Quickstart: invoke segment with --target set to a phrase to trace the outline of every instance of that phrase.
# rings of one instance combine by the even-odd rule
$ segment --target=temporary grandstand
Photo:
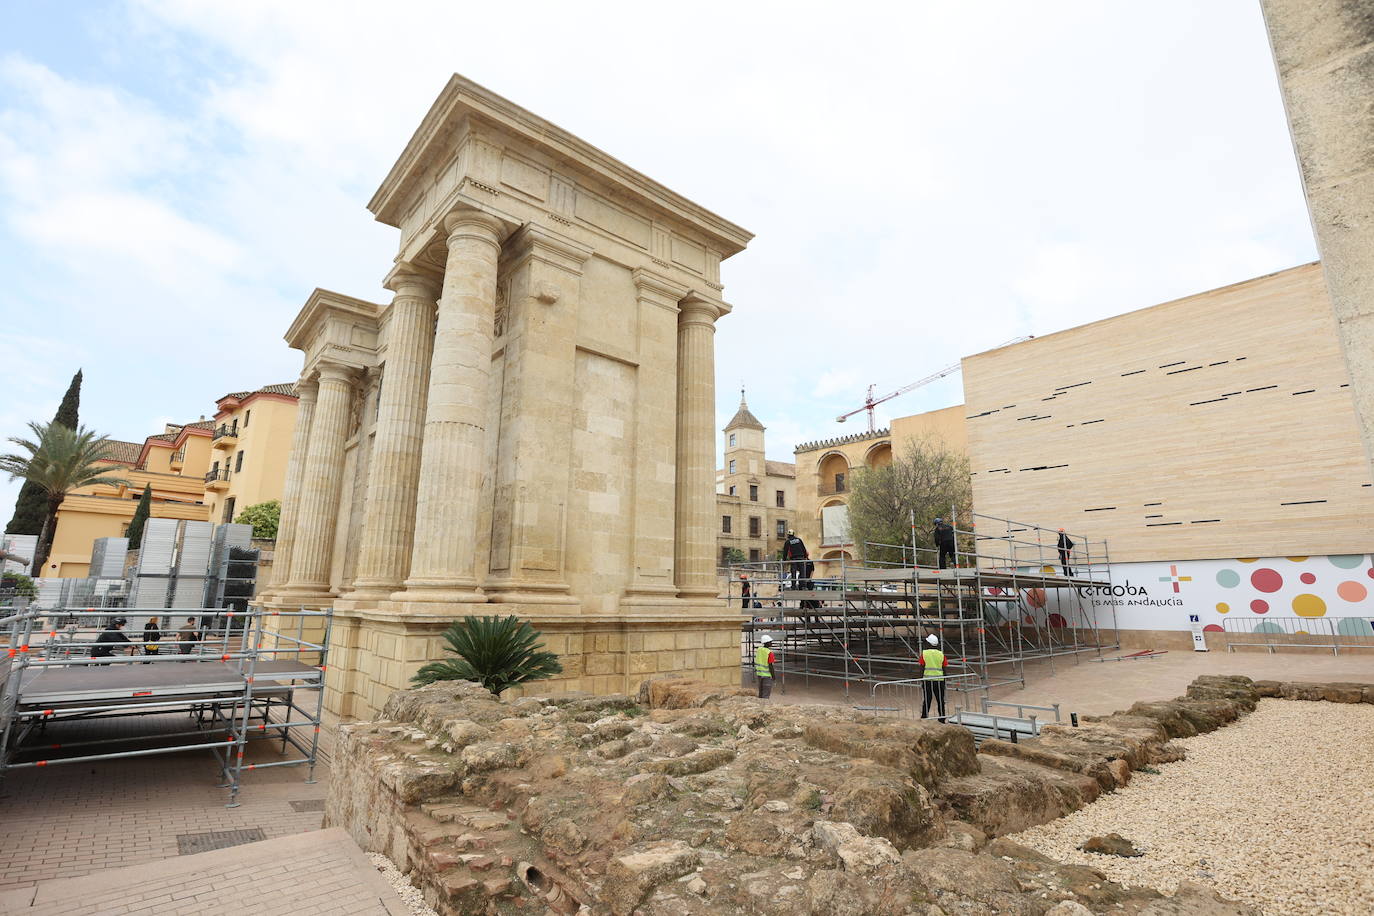
[[[1073,547],[1060,553],[1060,529],[974,514],[966,527],[956,527],[955,563],[951,568],[939,569],[934,552],[901,545],[865,544],[860,562],[841,561],[838,577],[806,581],[795,560],[737,565],[730,576],[732,601],[741,601],[739,573],[748,574],[752,593],[744,630],[742,665],[748,670],[759,638],[768,633],[779,656],[780,691],[791,685],[834,682],[860,707],[890,712],[909,712],[921,677],[919,657],[927,634],[937,635],[949,660],[947,683],[954,711],[979,710],[995,688],[1025,687],[1026,662],[1045,659],[1052,665],[1090,653],[1098,657],[1119,645],[1114,609],[1105,622],[1082,597],[1081,589],[1111,586],[1109,557],[1105,541],[1065,531]]]
[[[317,759],[332,611],[238,612],[221,608],[172,612],[201,620],[214,628],[183,644],[170,628],[169,610],[128,608],[115,612],[129,620],[131,645],[116,644],[117,655],[92,657],[100,626],[111,618],[112,611],[22,610],[0,619],[0,691],[0,781],[11,771],[198,750],[211,752],[217,760],[230,807],[236,807],[243,771],[281,766],[307,766],[307,781],[312,782]],[[282,756],[292,749],[299,755],[245,765],[244,748],[250,739],[280,739]],[[92,738],[74,731],[73,724],[100,719],[128,719],[119,737]],[[149,652],[138,628],[147,619],[157,619],[167,636]],[[169,727],[168,713],[185,715],[185,722]],[[58,742],[49,733],[64,732]]]

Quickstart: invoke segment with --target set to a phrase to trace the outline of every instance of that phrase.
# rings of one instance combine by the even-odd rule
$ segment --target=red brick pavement
[[[243,773],[240,808],[226,809],[227,790],[217,788],[220,773],[210,752],[201,750],[170,755],[57,766],[11,772],[0,788],[0,890],[178,856],[177,835],[259,827],[267,838],[283,837],[321,829],[322,811],[296,811],[289,802],[324,800],[329,779],[326,767],[317,767],[315,784],[305,784],[306,767],[284,767]],[[150,723],[126,719],[101,722],[54,724],[45,739],[51,742],[75,741],[81,738],[132,734]],[[246,762],[265,762],[280,759],[280,741],[251,741]],[[163,715],[155,722],[170,731],[189,727],[185,715]]]

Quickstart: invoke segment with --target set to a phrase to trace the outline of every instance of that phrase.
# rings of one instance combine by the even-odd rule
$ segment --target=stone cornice
[[[310,337],[316,326],[331,314],[352,317],[375,330],[384,306],[319,288],[315,288],[283,337],[291,348],[306,350],[310,345]]]
[[[708,237],[726,258],[744,249],[753,236],[745,230],[663,186],[575,136],[460,75],[453,74],[367,206],[380,222],[399,228],[405,206],[417,181],[421,180],[424,163],[433,156],[434,144],[449,142],[454,130],[466,117],[490,121],[553,156],[595,176],[662,211],[677,217]]]

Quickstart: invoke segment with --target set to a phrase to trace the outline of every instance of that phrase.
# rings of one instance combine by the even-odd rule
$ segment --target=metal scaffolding
[[[80,628],[82,623],[106,625],[114,615],[110,611],[22,610],[0,620],[8,641],[0,658],[0,782],[10,771],[208,749],[217,760],[230,807],[237,807],[242,772],[281,766],[307,765],[307,783],[314,782],[333,609],[288,611],[201,609],[176,611],[131,608],[116,612],[133,624],[150,619],[192,616],[204,627],[195,641],[179,641],[172,631],[149,652],[138,628],[126,633],[129,643],[100,643],[98,632]],[[81,720],[127,719],[150,726],[122,737],[52,743],[45,735],[50,725]],[[289,746],[303,756],[245,765],[244,752],[249,739],[280,739],[283,755]],[[154,727],[147,717],[185,712],[188,726],[176,732]],[[101,645],[123,655],[93,656],[91,651]],[[322,633],[317,643],[307,640],[307,629]],[[148,742],[159,746],[130,748],[126,745]]]
[[[920,655],[926,635],[936,634],[949,661],[946,683],[954,711],[978,711],[993,688],[1025,687],[1025,663],[1043,659],[1053,668],[1063,658],[1115,649],[1119,643],[1114,607],[1108,627],[1080,591],[1112,585],[1107,542],[1064,531],[1073,546],[1061,553],[1058,529],[974,514],[968,528],[956,528],[954,567],[939,569],[936,553],[906,545],[864,544],[860,563],[841,559],[838,577],[806,580],[800,560],[735,565],[730,578],[730,600],[744,602],[741,584],[749,582],[748,621],[743,624],[742,665],[749,672],[757,641],[765,632],[773,638],[781,689],[816,678],[842,683],[845,697],[857,690],[864,701],[858,707],[900,713],[919,709]]]

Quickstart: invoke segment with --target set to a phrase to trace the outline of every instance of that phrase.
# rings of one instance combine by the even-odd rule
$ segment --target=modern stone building
[[[563,660],[564,677],[540,689],[625,690],[646,674],[674,670],[726,684],[739,676],[738,622],[717,598],[714,473],[714,328],[731,307],[721,297],[720,262],[744,249],[750,234],[509,101],[455,74],[368,205],[378,220],[400,230],[398,253],[385,278],[395,298],[382,305],[316,289],[286,334],[305,359],[276,566],[287,571],[263,602],[269,607],[333,605],[335,617],[327,706],[342,716],[369,716],[428,659],[439,657],[442,630],[464,614],[515,614],[531,621]]]
[[[749,409],[742,391],[739,409],[724,428],[724,466],[716,472],[716,506],[719,523],[717,538],[717,556],[721,567],[729,564],[732,550],[749,562],[774,559],[788,530],[794,526],[796,500],[795,467],[792,463],[767,460],[765,454],[765,428]]]
[[[1268,626],[1343,627],[1342,635],[1368,634],[1374,580],[1374,485],[1361,441],[1358,411],[1324,272],[1316,262],[964,358],[965,404],[892,421],[892,435],[856,436],[798,448],[799,529],[819,533],[822,555],[857,547],[830,544],[811,494],[859,471],[889,440],[898,457],[912,437],[936,434],[970,458],[975,512],[1015,522],[978,521],[978,535],[1028,537],[1029,525],[1066,529],[1078,541],[1106,542],[1114,582],[1132,594],[1080,596],[1099,611],[1099,626],[1119,623],[1124,647],[1190,649],[1189,614],[1210,631],[1222,630],[1230,619]],[[840,506],[844,493],[822,494],[820,506]],[[1044,557],[1054,563],[1054,544],[1046,541]],[[1075,563],[1107,560],[1078,553]]]

